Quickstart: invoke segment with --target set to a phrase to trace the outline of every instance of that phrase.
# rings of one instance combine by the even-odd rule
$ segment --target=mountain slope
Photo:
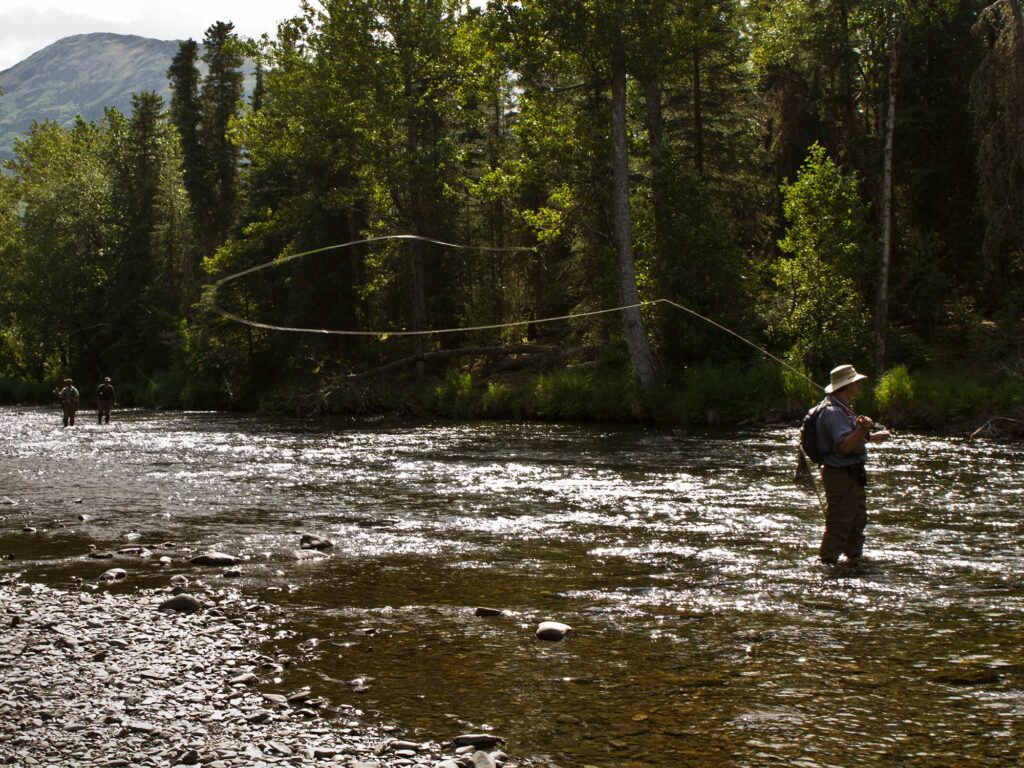
[[[170,92],[166,72],[179,48],[179,40],[166,41],[129,35],[94,33],[63,38],[0,74],[0,161],[11,158],[14,139],[27,132],[33,121],[54,120],[65,126],[71,125],[78,114],[88,121],[98,120],[106,107],[115,107],[126,115],[131,112],[131,94],[146,91],[157,91],[169,104]],[[200,61],[200,72],[206,71]]]

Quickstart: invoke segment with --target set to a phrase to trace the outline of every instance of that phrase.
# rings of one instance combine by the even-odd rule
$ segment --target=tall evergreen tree
[[[209,209],[202,213],[202,245],[207,253],[225,241],[237,211],[239,148],[230,136],[229,127],[240,111],[244,92],[243,56],[241,43],[231,22],[217,22],[207,29],[204,39],[202,59],[207,66],[200,93],[201,137],[205,165],[203,179],[209,190]]]
[[[211,205],[206,182],[206,169],[201,132],[202,117],[199,96],[200,75],[197,64],[199,46],[194,40],[189,39],[180,43],[179,48],[167,73],[171,90],[170,121],[175,127],[180,138],[184,170],[185,185],[197,215],[208,210]]]
[[[188,266],[192,245],[187,222],[176,135],[165,119],[162,98],[153,92],[133,95],[133,114],[126,120],[116,111],[108,111],[107,145],[112,179],[112,201],[120,232],[111,277],[111,297],[104,315],[109,324],[110,345],[101,364],[127,366],[126,376],[149,378],[169,368],[178,314],[183,308],[183,296],[193,293]]]

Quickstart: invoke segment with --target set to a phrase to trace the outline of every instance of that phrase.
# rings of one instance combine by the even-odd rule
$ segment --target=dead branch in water
[[[986,437],[994,439],[1019,439],[1024,438],[1024,421],[1006,417],[993,417],[971,434],[968,440],[973,440],[980,437]],[[996,422],[1017,425],[1003,430],[996,426]]]

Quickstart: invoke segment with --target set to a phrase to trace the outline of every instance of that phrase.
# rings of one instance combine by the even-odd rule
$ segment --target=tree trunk
[[[893,189],[893,153],[897,90],[898,44],[896,36],[890,43],[890,52],[887,105],[884,133],[883,173],[880,208],[881,224],[881,258],[876,306],[875,349],[875,359],[876,369],[879,373],[885,369],[886,337],[888,322],[889,296],[889,285],[892,245],[893,211],[892,193]]]
[[[613,45],[611,54],[612,76],[612,197],[614,237],[618,256],[619,289],[621,304],[633,307],[623,310],[623,314],[626,341],[640,386],[646,389],[652,387],[654,380],[653,359],[639,307],[635,306],[639,301],[631,239],[629,196],[626,108],[626,82],[625,59],[621,41]]]

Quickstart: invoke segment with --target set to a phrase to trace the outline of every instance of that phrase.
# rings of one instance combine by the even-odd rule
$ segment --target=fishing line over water
[[[366,238],[310,250],[271,260],[221,278],[207,288],[203,300],[206,309],[233,322],[256,328],[281,332],[329,335],[387,338],[392,337],[412,337],[492,330],[565,321],[660,305],[667,305],[696,317],[743,342],[819,389],[824,388],[804,373],[749,339],[708,317],[666,297],[603,309],[548,317],[511,321],[501,323],[422,330],[360,330],[316,328],[275,325],[245,318],[224,309],[216,303],[216,292],[225,285],[250,274],[311,255],[362,245],[393,240],[408,241],[420,241],[457,249],[490,252],[536,252],[536,248],[528,246],[498,247],[460,245],[412,234],[400,234]]]

